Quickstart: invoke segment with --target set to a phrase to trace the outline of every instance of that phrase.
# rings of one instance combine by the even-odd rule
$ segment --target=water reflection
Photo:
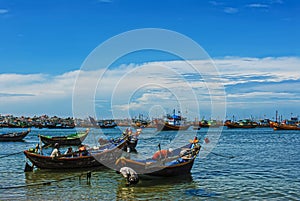
[[[197,158],[192,169],[192,177],[182,178],[168,178],[142,177],[138,185],[131,187],[126,187],[124,178],[113,171],[105,168],[92,172],[90,184],[86,181],[86,170],[63,171],[45,170],[35,170],[34,172],[24,173],[25,156],[22,151],[35,146],[38,141],[38,134],[51,135],[56,135],[56,131],[44,130],[34,130],[25,138],[25,142],[1,143],[0,155],[3,155],[20,152],[20,154],[9,156],[0,161],[0,173],[1,179],[0,200],[121,200],[240,200],[299,200],[300,195],[299,191],[300,137],[299,132],[277,132],[267,129],[241,130],[230,130],[224,129],[218,144],[212,152],[237,157],[230,159],[210,154],[203,158]],[[156,150],[159,142],[163,149],[169,147],[176,134],[171,132],[166,132],[158,134],[153,134],[152,130],[144,129],[137,147],[138,153],[136,157],[142,159],[152,155]],[[92,129],[93,133],[88,137],[84,143],[91,144],[104,134]],[[120,136],[120,131],[116,129],[107,131],[106,135],[110,137]],[[206,133],[205,128],[198,131],[201,140]],[[172,148],[177,146],[172,142]],[[178,135],[185,135],[186,131]],[[81,180],[78,178],[82,173]]]
[[[33,184],[39,185],[39,184],[43,185],[61,181],[69,179],[78,179],[78,181],[86,180],[87,174],[87,173],[91,172],[95,173],[100,172],[106,172],[111,170],[104,166],[102,167],[81,169],[79,170],[51,170],[37,169],[32,172],[25,172],[25,181],[27,185],[35,185]]]
[[[146,176],[142,175],[140,181],[137,185],[126,187],[124,180],[119,182],[116,196],[116,200],[125,200],[146,199],[163,199],[170,198],[169,192],[173,192],[175,191],[179,192],[187,187],[192,188],[196,188],[196,184],[193,181],[191,174],[177,177],[160,177]]]

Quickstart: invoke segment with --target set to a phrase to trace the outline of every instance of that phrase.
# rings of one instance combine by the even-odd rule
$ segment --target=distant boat
[[[203,128],[207,128],[212,127],[217,128],[224,125],[223,124],[223,123],[219,121],[215,120],[204,120],[204,119],[200,121],[198,125],[199,127]]]
[[[183,116],[177,115],[175,114],[175,110],[174,108],[173,115],[169,115],[169,113],[165,119],[166,120],[155,120],[156,126],[158,131],[159,130],[163,131],[176,130],[187,130],[190,126],[190,125],[186,123],[186,118],[181,117]],[[179,111],[178,113],[180,113]]]
[[[274,125],[273,128],[275,130],[300,130],[300,124],[296,125],[291,125],[281,124],[277,124],[279,125]]]
[[[261,119],[263,120],[259,120],[258,123],[258,127],[270,127],[271,125],[271,121],[268,119]]]
[[[225,121],[225,122],[224,126],[228,126],[226,127],[232,129],[235,128],[243,128],[241,129],[255,128],[257,127],[257,123],[252,121],[249,119],[243,119],[245,120],[240,120],[236,122],[232,122],[229,120]]]
[[[22,141],[30,132],[30,127],[27,131],[19,132],[14,132],[2,134],[0,134],[0,141]]]
[[[32,127],[28,124],[23,122],[17,122],[15,123],[14,121],[13,123],[9,123],[8,122],[7,127],[12,128],[27,128]]]
[[[147,119],[142,117],[144,116],[141,114],[140,113],[138,118],[133,118],[132,121],[132,126],[135,128],[147,128],[150,124],[151,122]]]
[[[96,121],[93,117],[89,116],[90,121],[94,127],[107,128],[113,128],[117,126],[117,125],[113,119],[109,119],[105,120]]]
[[[272,124],[273,129],[276,130],[300,130],[300,123],[297,117],[293,117],[295,118],[291,118],[291,120],[285,120],[280,123],[281,124],[277,123],[278,122]]]
[[[187,146],[174,150],[172,155],[167,158],[159,160],[148,159],[146,160],[135,160],[129,159],[122,157],[116,161],[116,165],[120,168],[125,166],[134,169],[138,174],[154,176],[166,177],[186,175],[189,174],[193,166],[195,160],[201,148],[201,146],[197,144],[192,148],[192,144],[188,144]],[[183,150],[186,154],[182,155]]]
[[[71,129],[75,128],[75,125],[74,124],[70,124],[56,123],[51,124],[53,123],[45,125],[45,128],[52,129]]]
[[[117,126],[117,125],[114,120],[110,119],[108,120],[102,120],[98,121],[98,124],[100,128],[113,128]]]
[[[79,145],[84,141],[87,136],[89,132],[89,130],[88,128],[85,132],[81,132],[73,134],[72,134],[65,136],[49,136],[39,135],[39,136],[41,140],[45,145],[52,144],[52,145],[56,143],[60,144],[61,145]]]

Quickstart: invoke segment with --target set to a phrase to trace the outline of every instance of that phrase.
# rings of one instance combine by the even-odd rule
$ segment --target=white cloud
[[[248,4],[247,7],[254,8],[267,8],[270,6],[266,4],[254,3],[252,4]]]
[[[300,63],[300,57],[283,57],[251,58],[227,57],[220,59],[215,59],[214,62],[218,69],[220,76],[213,69],[213,64],[208,60],[187,61],[175,61],[153,62],[137,65],[123,65],[119,68],[108,69],[105,73],[103,69],[95,71],[72,71],[56,76],[41,74],[0,74],[1,89],[0,94],[0,106],[6,114],[17,109],[34,114],[38,106],[52,111],[64,111],[69,114],[71,109],[72,101],[72,95],[76,78],[80,75],[81,82],[77,89],[79,94],[77,98],[86,100],[85,104],[93,104],[103,113],[101,116],[109,115],[111,110],[120,116],[135,111],[149,111],[154,106],[160,106],[169,112],[174,108],[188,111],[191,118],[197,117],[199,105],[201,113],[210,112],[212,99],[219,104],[225,104],[222,94],[222,85],[226,88],[227,105],[238,109],[240,102],[251,105],[254,101],[257,107],[271,102],[275,105],[285,100],[287,104],[300,100],[300,73],[299,69]],[[82,115],[91,115],[82,103]],[[92,95],[88,94],[92,91]]]
[[[210,4],[214,6],[220,6],[224,4],[225,3],[214,1],[209,1]]]
[[[9,12],[7,9],[0,9],[0,14],[5,14]]]
[[[0,83],[2,88],[2,92],[8,94],[31,94],[31,96],[25,96],[22,100],[16,95],[9,98],[5,97],[0,99],[2,103],[7,103],[11,102],[15,104],[15,102],[24,101],[40,101],[45,100],[51,98],[57,99],[68,96],[72,95],[72,90],[77,73],[76,71],[74,72],[70,72],[57,76],[53,76],[42,74],[26,74],[28,75],[20,74],[0,74]]]
[[[224,12],[229,14],[233,14],[238,12],[238,9],[237,8],[229,7],[225,7],[224,10]]]
[[[98,2],[103,3],[112,3],[114,1],[112,0],[98,0]]]
[[[282,0],[269,0],[270,4],[283,4],[285,2]]]

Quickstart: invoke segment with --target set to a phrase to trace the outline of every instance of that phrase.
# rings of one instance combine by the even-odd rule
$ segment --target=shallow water
[[[35,129],[21,142],[1,142],[0,157],[14,152],[18,154],[0,159],[0,173],[1,177],[0,192],[0,200],[118,200],[213,200],[300,200],[300,131],[274,131],[269,128],[260,128],[240,130],[224,128],[217,145],[209,155],[203,151],[199,154],[206,157],[197,158],[190,175],[174,178],[165,178],[143,177],[135,187],[126,187],[124,179],[114,171],[104,168],[93,171],[90,182],[87,181],[86,174],[87,170],[73,171],[50,171],[36,169],[32,172],[25,173],[24,169],[26,161],[22,151],[35,146],[39,142],[37,134],[56,135],[74,134],[75,130]],[[140,158],[149,157],[158,149],[156,145],[161,144],[162,149],[180,144],[179,139],[186,143],[196,133],[201,140],[206,136],[207,130],[203,128],[197,133],[191,130],[180,132],[166,132],[156,133],[155,129],[143,129],[137,148],[139,154],[135,157]],[[84,143],[92,146],[97,145],[98,137],[109,138],[119,136],[120,129],[112,129],[102,130],[102,134],[99,129],[92,129]],[[1,128],[0,132],[5,132],[10,130]],[[52,149],[44,150],[48,154]]]

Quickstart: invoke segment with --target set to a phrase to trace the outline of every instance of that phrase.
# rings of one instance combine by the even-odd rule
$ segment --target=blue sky
[[[276,108],[287,116],[293,110],[295,114],[300,114],[291,102],[299,104],[300,93],[290,90],[298,85],[300,78],[295,72],[281,80],[272,74],[272,70],[260,73],[266,67],[256,68],[256,72],[247,73],[249,69],[242,65],[243,61],[248,58],[255,63],[266,64],[266,58],[273,58],[271,62],[276,61],[285,59],[287,63],[275,70],[279,74],[284,71],[297,72],[295,68],[299,65],[298,60],[300,53],[300,2],[295,0],[279,0],[203,1],[191,0],[187,1],[171,0],[164,1],[94,0],[76,0],[72,1],[52,0],[39,1],[27,0],[0,0],[0,73],[3,79],[10,81],[2,84],[0,95],[2,99],[13,98],[12,104],[3,101],[0,105],[0,113],[31,114],[53,113],[60,115],[71,115],[71,92],[62,91],[56,94],[66,94],[60,97],[52,96],[26,102],[26,109],[16,106],[25,97],[41,97],[40,89],[32,88],[44,84],[51,89],[50,82],[55,81],[65,83],[64,78],[72,77],[92,50],[107,39],[126,31],[143,28],[159,28],[172,30],[188,36],[202,46],[212,58],[218,60],[221,66],[228,63],[226,58],[235,58],[236,67],[244,70],[238,70],[230,76],[231,81],[225,84],[225,89],[228,94],[227,101],[243,102],[242,107],[227,107],[228,116],[239,113],[241,118],[248,117],[250,112],[257,116],[273,115]],[[177,60],[172,56],[164,54],[147,53],[141,54],[134,54],[120,61],[117,65],[134,63],[141,64],[145,62],[168,61]],[[279,97],[280,102],[275,100],[275,105],[269,105],[270,99],[264,100],[256,96],[239,101],[245,93],[260,91],[278,93],[284,93],[271,90],[270,85],[286,86],[283,90],[288,95]],[[23,87],[28,85],[28,91],[20,92],[14,88],[7,89],[6,85],[17,82],[16,87]],[[229,98],[240,94],[239,100]],[[234,80],[243,80],[240,82],[231,82]],[[54,86],[61,89],[65,86]],[[277,78],[270,78],[268,74]],[[210,116],[208,111],[205,116]],[[26,77],[32,81],[26,81]],[[250,107],[256,107],[255,111]],[[288,68],[293,65],[293,69]],[[25,84],[19,80],[24,80]]]

